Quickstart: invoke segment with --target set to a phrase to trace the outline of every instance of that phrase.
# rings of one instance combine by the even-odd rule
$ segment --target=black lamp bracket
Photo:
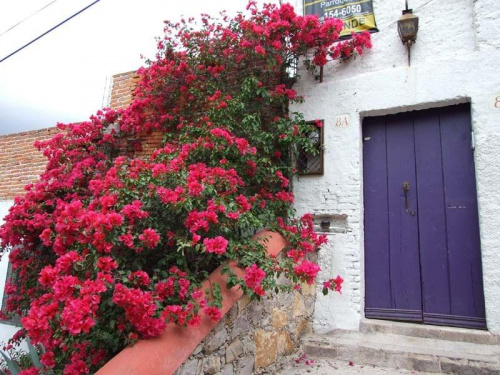
[[[402,11],[403,16],[404,15],[409,13],[411,14],[413,13],[413,9],[409,9],[408,6],[408,0],[405,1],[406,7],[406,9]]]

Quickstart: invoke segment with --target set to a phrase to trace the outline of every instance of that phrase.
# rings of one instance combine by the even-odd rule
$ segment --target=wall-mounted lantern
[[[410,65],[411,61],[411,57],[410,52],[411,47],[416,41],[417,37],[419,20],[417,16],[413,14],[413,10],[408,8],[408,1],[406,0],[406,9],[402,13],[402,17],[398,21],[398,31],[403,44],[407,46],[408,50],[408,64]]]

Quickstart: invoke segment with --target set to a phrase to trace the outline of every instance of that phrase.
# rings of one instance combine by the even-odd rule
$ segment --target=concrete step
[[[290,359],[290,363],[274,372],[270,372],[269,374],[276,375],[441,375],[438,373],[433,373],[416,371],[412,370],[394,369],[375,367],[367,365],[358,365],[344,361],[338,361],[322,358],[320,359],[316,358],[313,363],[308,362],[294,363],[294,359]]]
[[[469,375],[500,375],[500,344],[485,344],[409,336],[388,333],[338,330],[326,335],[313,335],[305,336],[302,341],[302,351],[310,357],[327,358],[343,361],[351,361],[355,364],[435,373]]]
[[[461,328],[433,326],[420,324],[406,323],[369,319],[362,319],[360,326],[360,331],[368,333],[384,333],[424,338],[428,338],[452,341],[466,342],[482,344],[492,344],[490,345],[500,344],[500,336],[494,335],[487,331]]]

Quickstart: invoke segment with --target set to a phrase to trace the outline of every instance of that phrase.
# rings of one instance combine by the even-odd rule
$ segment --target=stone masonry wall
[[[312,323],[311,318],[314,309],[315,291],[314,286],[304,284],[301,290],[264,298],[260,301],[251,301],[246,295],[233,307],[199,346],[195,350],[188,360],[176,371],[175,375],[248,375],[261,372],[273,373],[273,365],[278,366],[282,357],[292,354],[298,347],[300,338],[305,334],[311,332]]]

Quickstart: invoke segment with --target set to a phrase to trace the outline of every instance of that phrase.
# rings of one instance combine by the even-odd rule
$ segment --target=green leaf
[[[41,365],[40,359],[38,355],[38,353],[36,349],[32,344],[29,338],[27,338],[27,344],[29,352],[33,365],[38,368],[43,368],[42,363]]]
[[[19,374],[21,371],[21,369],[19,365],[5,354],[4,352],[0,350],[0,353],[4,359],[7,364],[8,367],[12,374],[10,375],[19,375]]]

